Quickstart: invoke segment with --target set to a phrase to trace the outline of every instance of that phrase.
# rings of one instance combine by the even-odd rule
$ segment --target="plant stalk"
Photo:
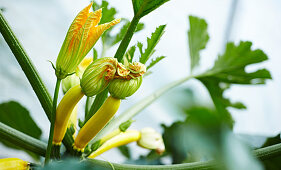
[[[111,168],[112,165],[116,170],[132,169],[136,170],[141,169],[145,170],[146,169],[152,170],[153,169],[157,170],[166,169],[180,170],[185,169],[198,169],[196,170],[203,169],[219,169],[217,168],[221,166],[217,162],[213,160],[209,161],[186,163],[170,165],[135,165],[123,164],[109,163],[105,161],[93,159],[88,159],[86,160],[91,162],[95,165],[97,165],[104,168]],[[253,151],[253,155],[257,157],[259,160],[264,161],[281,155],[281,143],[277,144],[263,148],[257,149]]]
[[[57,102],[59,92],[61,81],[62,80],[57,78],[55,89],[53,100],[53,106],[52,110],[51,123],[49,136],[47,149],[45,159],[45,164],[47,164],[51,156],[52,150],[52,144],[54,132],[54,128],[56,116],[56,112]],[[55,155],[55,157],[59,157],[59,155]],[[58,153],[60,152],[55,152]]]
[[[45,156],[47,145],[47,144],[41,141],[23,133],[0,122],[0,139],[3,140],[7,141],[21,148],[25,149],[41,156]]]
[[[41,105],[49,120],[51,120],[52,108],[52,100],[50,94],[38,73],[35,67],[27,54],[17,38],[6,20],[3,15],[1,11],[0,12],[0,31],[6,42],[10,48],[20,66],[28,80],[34,91]],[[72,148],[73,139],[69,132],[67,132],[63,141],[64,145],[66,146],[67,150],[71,150]]]
[[[117,50],[115,54],[114,58],[117,58],[119,63],[120,62],[121,62],[124,55],[128,46],[135,31],[140,19],[141,18],[136,15],[135,15],[132,20],[128,29],[126,33]]]
[[[13,32],[8,23],[2,14],[1,10],[0,12],[0,31],[15,57],[27,78],[30,83],[40,102],[42,107],[44,110],[48,118],[50,119],[51,115],[52,100],[48,91],[40,77],[35,67],[22,46]]]

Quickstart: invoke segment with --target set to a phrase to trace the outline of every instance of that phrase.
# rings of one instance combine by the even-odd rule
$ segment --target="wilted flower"
[[[133,64],[129,64],[128,68],[119,63],[118,62],[117,70],[116,74],[114,78],[111,82],[108,88],[109,91],[112,97],[123,99],[132,95],[137,91],[140,86],[142,82],[142,76],[146,71],[146,66],[138,62],[134,62]]]
[[[165,146],[162,137],[162,135],[154,130],[155,129],[149,128],[145,128],[140,131],[141,135],[141,137],[139,141],[137,142],[139,146],[149,149],[155,149],[157,153],[161,154],[162,153],[165,151]]]

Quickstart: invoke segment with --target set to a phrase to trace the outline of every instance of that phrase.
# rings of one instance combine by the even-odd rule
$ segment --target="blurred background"
[[[273,79],[265,85],[255,86],[234,86],[225,94],[233,101],[241,101],[247,106],[247,110],[230,110],[235,121],[234,132],[260,147],[267,137],[277,135],[281,130],[281,103],[281,71],[280,67],[281,27],[281,1],[271,0],[171,0],[149,15],[140,20],[145,24],[145,29],[134,35],[130,45],[135,45],[138,41],[145,42],[158,25],[167,24],[166,31],[156,48],[155,56],[163,55],[168,56],[152,69],[153,73],[146,78],[137,93],[122,103],[118,113],[120,113],[166,84],[189,75],[189,56],[187,36],[187,31],[189,27],[188,16],[192,15],[204,18],[208,23],[208,31],[211,39],[202,53],[201,65],[197,71],[201,72],[211,67],[218,54],[221,54],[227,41],[233,41],[237,43],[241,40],[248,40],[253,42],[253,47],[262,49],[268,56],[269,60],[261,65],[271,72]],[[0,7],[13,30],[29,55],[50,92],[53,93],[56,78],[52,67],[48,60],[55,62],[68,28],[73,19],[79,11],[90,3],[86,0],[51,0],[47,1],[39,0],[0,0]],[[27,108],[38,126],[43,130],[42,139],[47,141],[49,128],[49,123],[30,85],[2,36],[0,36],[0,103],[12,100],[17,101]],[[187,104],[184,95],[188,88],[196,102],[208,106],[212,106],[212,102],[206,89],[201,83],[195,80],[191,80],[166,94],[140,113],[134,120],[138,120],[133,124],[133,128],[139,129],[149,126],[162,131],[160,124],[170,125],[175,121],[185,119],[185,115],[180,112],[179,106]],[[118,10],[117,17],[131,19],[133,15],[131,0],[109,0],[110,5]],[[26,160],[32,160],[25,152],[9,149],[0,144],[0,158],[16,156]],[[125,160],[116,149],[104,154],[101,159],[117,162],[121,162]],[[133,154],[133,157],[149,152],[143,149],[137,148]],[[106,56],[113,57],[118,45],[107,52]],[[102,48],[99,41],[95,46],[98,51]],[[80,108],[83,114],[83,104]]]

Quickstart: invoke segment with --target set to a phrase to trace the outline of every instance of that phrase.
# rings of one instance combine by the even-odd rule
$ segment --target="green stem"
[[[87,97],[85,107],[85,116],[86,118],[89,112],[89,108],[92,102],[90,97]]]
[[[14,55],[16,59],[20,65],[22,69],[30,83],[40,102],[45,112],[49,119],[50,119],[51,114],[52,100],[48,91],[36,70],[30,59],[13,32],[6,20],[2,14],[2,12],[0,12],[0,31],[4,38]]]
[[[94,101],[88,113],[85,118],[84,124],[92,117],[103,104],[104,102],[108,96],[108,91],[107,89],[103,91],[97,95],[96,96]]]
[[[53,100],[53,107],[51,119],[51,123],[49,136],[48,145],[45,158],[45,164],[48,163],[49,160],[52,152],[52,144],[54,132],[54,128],[56,116],[56,112],[57,102],[59,92],[61,81],[62,80],[57,78],[55,89]],[[59,155],[55,155],[55,157],[59,157]],[[56,153],[58,153],[57,151]]]
[[[171,165],[135,165],[123,164],[109,163],[105,161],[93,159],[87,159],[95,165],[97,165],[106,168],[111,168],[112,165],[116,170],[133,169],[135,170],[140,169],[158,169],[171,169],[175,170],[184,169],[218,169],[219,165],[218,162],[212,161],[207,161],[188,163],[177,164]],[[281,144],[277,144],[263,148],[258,149],[253,151],[253,155],[255,155],[258,159],[262,161],[270,159],[281,155]]]
[[[44,156],[45,156],[46,148],[47,148],[47,144],[41,141],[23,133],[0,122],[0,139],[3,140],[7,141],[16,145],[17,146],[32,152],[39,155]]]
[[[13,32],[11,28],[6,20],[2,14],[1,10],[0,13],[0,31],[11,50],[27,78],[33,89],[36,95],[39,100],[41,105],[45,112],[49,120],[51,120],[52,106],[52,100],[50,95],[45,85],[41,79],[35,67],[22,46]],[[73,141],[72,136],[71,136],[68,131],[64,138],[63,142],[69,151],[70,150],[72,149],[72,145]]]
[[[119,62],[121,61],[125,53],[128,46],[135,31],[140,19],[140,17],[136,16],[134,16],[127,31],[118,48],[115,54],[114,58],[117,58]]]
[[[185,82],[194,77],[192,77],[189,76],[173,82],[159,89],[155,92],[142,100],[124,112],[116,118],[111,121],[106,127],[101,130],[93,140],[91,143],[93,143],[99,140],[107,134],[114,130],[118,128],[121,123],[125,122],[130,119],[131,119],[138,113],[148,106],[161,96],[173,88]]]

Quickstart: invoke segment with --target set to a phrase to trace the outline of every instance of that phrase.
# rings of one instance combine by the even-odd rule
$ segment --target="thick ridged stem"
[[[25,149],[41,156],[45,156],[47,145],[47,144],[41,141],[23,133],[4,124],[0,122],[0,139],[3,140],[8,141],[12,143],[21,148]]]
[[[56,113],[57,101],[60,87],[61,81],[61,79],[57,79],[55,89],[53,100],[53,105],[51,118],[51,122],[49,136],[47,149],[45,159],[45,164],[47,164],[51,156],[52,150],[52,143],[54,134],[54,130],[56,117]]]
[[[91,117],[88,121],[82,128],[75,139],[73,148],[77,150],[83,150],[90,140],[95,137],[98,132],[108,123],[117,111],[120,105],[121,101],[120,99],[114,98],[111,96],[110,95],[101,107],[95,114],[95,115]]]
[[[17,38],[6,20],[2,14],[1,10],[0,13],[0,31],[15,57],[20,66],[32,87],[37,97],[49,120],[51,120],[52,104],[52,100],[50,95],[46,87],[38,73],[35,67],[27,54]],[[68,150],[72,147],[73,140],[68,132],[66,136],[63,141]]]

